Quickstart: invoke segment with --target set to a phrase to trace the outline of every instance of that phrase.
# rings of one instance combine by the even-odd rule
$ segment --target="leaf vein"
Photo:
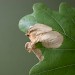
[[[44,73],[48,71],[53,71],[64,68],[69,67],[75,66],[75,64],[69,64],[71,65],[66,65],[65,67],[65,65],[61,67],[54,68],[49,70],[43,71],[32,75],[40,74],[39,75],[42,73]]]

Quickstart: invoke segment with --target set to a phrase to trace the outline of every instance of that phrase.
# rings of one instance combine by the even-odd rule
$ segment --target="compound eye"
[[[31,35],[28,34],[24,34],[29,37]]]
[[[27,34],[25,35],[29,37],[29,35]]]

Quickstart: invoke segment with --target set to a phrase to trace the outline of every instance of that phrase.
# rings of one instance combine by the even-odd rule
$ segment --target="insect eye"
[[[28,36],[29,38],[29,35],[25,35]]]
[[[29,37],[29,34],[25,34],[25,35]]]

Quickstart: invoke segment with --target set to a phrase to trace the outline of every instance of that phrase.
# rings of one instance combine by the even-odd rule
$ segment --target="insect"
[[[30,40],[30,42],[28,42],[25,44],[25,48],[29,51],[27,52],[32,52],[36,55],[40,62],[41,61],[45,58],[44,57],[42,54],[40,49],[36,48],[35,44],[39,42],[41,42],[44,47],[49,48],[59,48],[62,44],[63,40],[63,36],[58,32],[56,31],[52,31],[54,30],[50,27],[46,25],[42,24],[36,24],[32,26],[28,29],[28,30],[26,34],[26,36],[28,36]]]

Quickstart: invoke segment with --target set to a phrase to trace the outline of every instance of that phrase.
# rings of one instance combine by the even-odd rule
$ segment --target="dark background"
[[[75,0],[0,0],[0,75],[28,75],[28,73],[31,67],[38,62],[38,61],[34,54],[33,53],[29,54],[24,48],[24,44],[25,44],[27,39],[24,34],[24,33],[21,32],[18,27],[18,23],[21,18],[26,15],[32,13],[32,8],[33,4],[38,2],[42,2],[48,5],[48,7],[49,7],[55,10],[58,10],[59,4],[62,2],[66,2],[72,5],[73,6],[75,6]]]

